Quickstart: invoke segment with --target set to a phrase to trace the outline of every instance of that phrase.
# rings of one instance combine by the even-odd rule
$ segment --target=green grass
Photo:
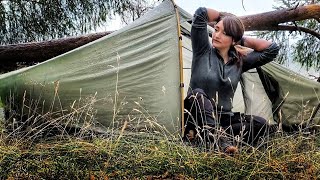
[[[121,138],[113,137],[101,137],[88,140],[83,140],[74,138],[54,139],[44,142],[23,142],[12,139],[0,142],[0,169],[1,179],[87,179],[91,178],[102,179],[217,179],[315,179],[319,178],[320,172],[320,166],[319,139],[314,136],[297,134],[295,135],[275,137],[262,147],[258,149],[251,147],[244,147],[240,153],[232,157],[216,152],[206,152],[198,148],[185,145],[180,140],[172,141],[158,135],[144,134],[129,135],[124,134]]]

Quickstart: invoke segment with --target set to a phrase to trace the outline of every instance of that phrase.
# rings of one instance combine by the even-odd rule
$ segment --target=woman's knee
[[[255,124],[253,125],[261,126],[268,125],[267,120],[264,118],[259,116],[253,115],[246,115],[245,119],[246,119],[247,122],[252,122]]]
[[[185,103],[187,100],[187,105],[188,103],[190,108],[191,106],[193,111],[194,110],[199,112],[203,112],[207,114],[211,114],[213,111],[213,106],[211,101],[208,97],[203,91],[202,89],[196,89],[191,92],[193,93],[189,93],[189,94],[185,100]]]

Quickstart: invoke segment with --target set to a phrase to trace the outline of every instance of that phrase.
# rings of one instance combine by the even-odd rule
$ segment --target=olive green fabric
[[[2,100],[8,99],[11,93],[15,98],[15,104],[20,104],[24,99],[24,104],[31,103],[32,100],[38,100],[42,113],[51,112],[60,112],[59,115],[66,115],[79,106],[92,106],[93,108],[83,113],[81,120],[94,118],[98,123],[97,128],[107,129],[125,121],[134,124],[141,124],[142,129],[147,124],[153,126],[164,126],[171,132],[179,132],[181,112],[180,108],[181,94],[180,95],[178,28],[176,12],[172,1],[166,1],[136,21],[122,29],[98,40],[37,65],[6,74],[0,76],[0,92]],[[22,98],[25,91],[26,97]],[[41,107],[44,101],[44,108]]]
[[[280,65],[276,63],[270,63],[262,67],[265,73],[269,74],[273,78],[276,80],[280,87],[279,91],[280,95],[280,99],[282,104],[279,108],[281,109],[279,123],[290,126],[303,124],[308,126],[311,116],[316,108],[320,103],[320,83],[311,80]],[[312,123],[319,125],[320,123],[320,115],[318,112]]]

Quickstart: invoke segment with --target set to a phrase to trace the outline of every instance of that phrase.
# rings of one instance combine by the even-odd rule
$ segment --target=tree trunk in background
[[[71,37],[40,42],[36,42],[17,44],[8,45],[4,46],[0,46],[0,72],[7,72],[15,69],[21,66],[26,66],[41,62],[57,56],[81,46],[100,38],[111,33],[112,32],[104,32],[98,33],[91,34],[75,37]]]
[[[29,65],[47,60],[81,46],[97,39],[111,33],[112,32],[99,33],[86,35],[77,37],[73,37],[41,42],[28,43],[0,46],[0,72],[7,72],[16,69],[20,64],[25,65]],[[296,31],[296,30],[305,32],[313,35],[320,39],[320,33],[303,27],[283,25],[279,25],[280,23],[291,22],[309,19],[316,19],[320,23],[320,4],[312,4],[310,5],[302,6],[295,8],[272,11],[253,15],[243,16],[240,17],[244,24],[247,31],[252,31],[256,30],[260,31],[265,30],[269,31],[278,30]],[[214,24],[208,24],[212,26]]]
[[[254,15],[242,16],[240,17],[245,26],[245,27],[247,31],[262,30],[277,30],[276,27],[281,23],[297,21],[308,19],[320,19],[320,5],[314,4],[310,5],[308,5],[290,9],[286,9],[267,12]]]

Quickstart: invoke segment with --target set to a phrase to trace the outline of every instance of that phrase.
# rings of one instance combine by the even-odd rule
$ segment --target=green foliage
[[[281,47],[279,55],[277,59],[278,62],[283,64],[291,59],[294,61],[299,63],[303,67],[307,69],[314,67],[316,70],[320,70],[320,40],[316,37],[306,33],[297,31],[292,32],[282,31],[269,31],[267,32],[258,32],[257,35],[264,38],[271,40],[278,43]],[[309,19],[303,21],[295,22],[296,24],[289,22],[284,24],[294,26],[296,25],[310,29],[319,33],[320,31],[320,23],[313,19]],[[302,0],[298,1],[294,0],[276,0],[279,6],[273,7],[276,9],[293,8],[299,5],[308,4],[311,2],[308,0]],[[315,3],[320,3],[320,0],[315,0]]]
[[[0,40],[1,44],[11,44],[25,42],[45,40],[59,38],[66,36],[77,35],[89,32],[97,29],[99,26],[104,25],[112,18],[118,15],[128,22],[127,16],[133,12],[139,12],[134,14],[132,18],[140,17],[143,13],[154,6],[154,1],[142,0],[126,0],[122,1],[110,0],[41,0],[0,0]]]
[[[297,41],[297,43],[294,47],[294,60],[299,63],[303,66],[307,68],[314,67],[318,70],[320,70],[320,40],[310,35],[306,35],[301,37],[302,38]],[[318,32],[320,32],[320,23],[319,23],[315,20],[307,20],[304,23],[305,26],[310,29],[314,29]]]

